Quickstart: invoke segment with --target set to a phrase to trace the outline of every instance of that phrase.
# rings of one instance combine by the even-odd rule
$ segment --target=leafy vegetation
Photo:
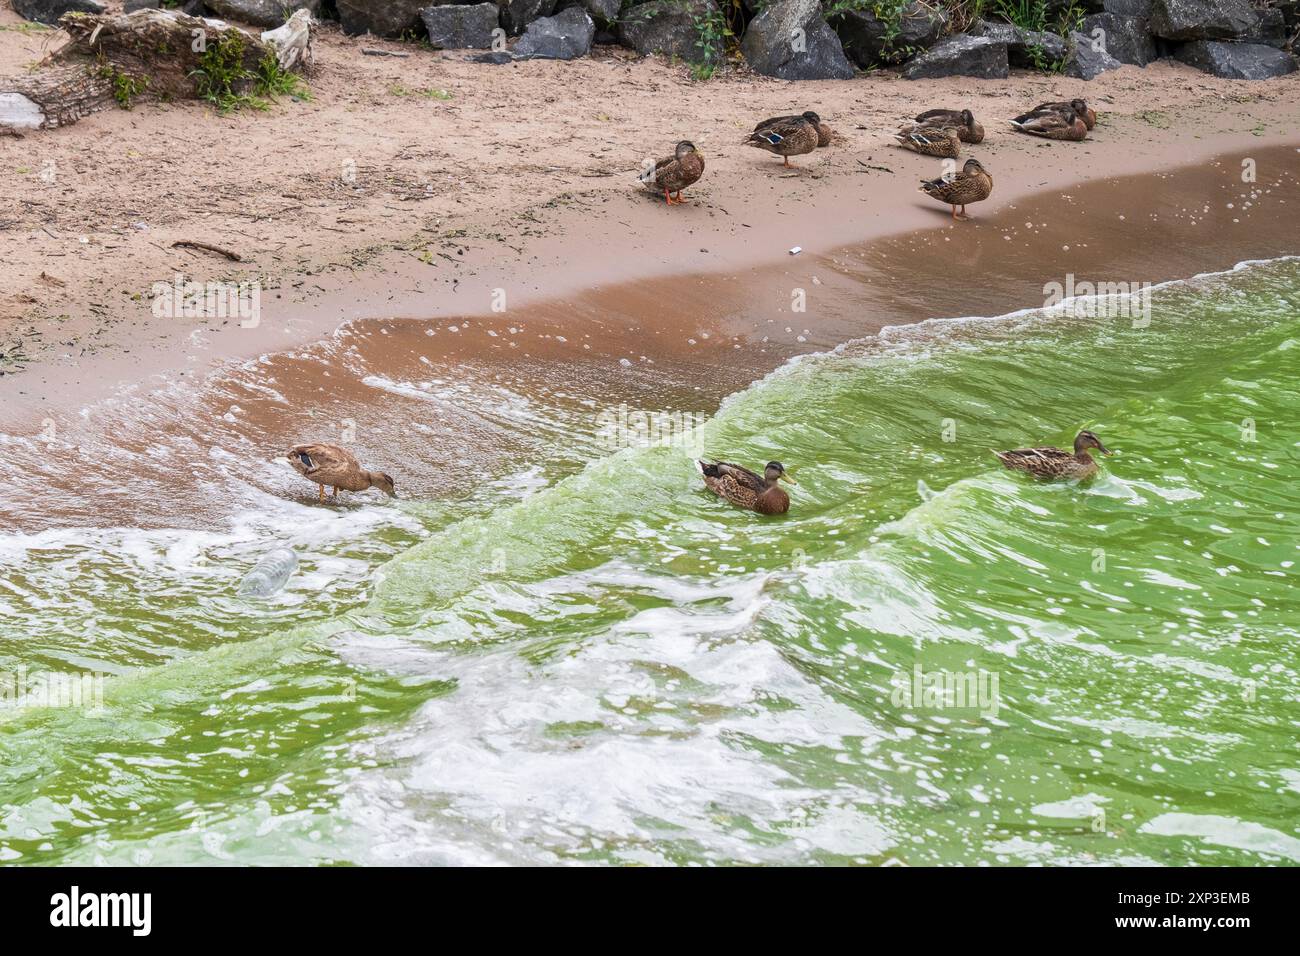
[[[268,99],[281,95],[289,95],[304,99],[311,98],[298,75],[282,69],[271,50],[260,60],[255,71],[244,67],[245,47],[243,36],[236,31],[227,31],[208,44],[200,59],[200,66],[190,74],[196,80],[196,90],[200,98],[209,102],[222,114],[245,108],[264,110],[269,107]]]

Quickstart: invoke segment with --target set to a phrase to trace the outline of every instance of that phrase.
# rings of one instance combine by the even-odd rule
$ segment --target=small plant
[[[692,77],[701,81],[711,78],[714,74],[724,53],[728,40],[735,37],[727,16],[716,3],[708,3],[704,14],[692,16],[696,33],[695,46],[699,52],[698,57],[693,60]],[[729,6],[734,7],[739,17],[740,0],[731,0]]]
[[[279,95],[292,95],[304,100],[310,98],[309,92],[304,88],[300,77],[280,67],[273,51],[268,50],[253,72],[244,67],[245,46],[242,35],[236,31],[228,31],[209,44],[200,59],[200,67],[192,72],[199,97],[209,102],[222,114],[243,108],[265,110],[269,107],[266,97],[274,98]]]
[[[130,110],[132,106],[132,99],[144,93],[150,83],[148,77],[134,77],[126,73],[118,71],[112,77],[114,99],[122,109]]]

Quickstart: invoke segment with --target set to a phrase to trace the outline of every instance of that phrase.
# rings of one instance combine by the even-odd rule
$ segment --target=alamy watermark
[[[88,712],[101,712],[104,707],[104,687],[107,675],[99,672],[42,672],[29,676],[26,666],[20,666],[14,671],[0,671],[0,710],[11,708],[69,708],[82,709]]]
[[[1151,282],[1094,282],[1087,280],[1078,281],[1073,273],[1067,273],[1064,283],[1053,280],[1043,286],[1045,308],[1060,308],[1068,314],[1080,318],[1130,318],[1133,328],[1145,328],[1151,324]]]
[[[631,409],[624,403],[617,407],[604,409],[597,416],[597,440],[606,448],[615,449],[664,445],[684,448],[694,455],[703,454],[702,428],[708,417],[702,413],[675,411],[652,411]]]
[[[256,328],[260,323],[261,284],[259,280],[236,282],[193,282],[178,272],[171,283],[154,283],[151,290],[153,316],[159,318],[225,319],[234,317],[240,320],[241,328]]]
[[[892,686],[891,703],[897,708],[937,710],[958,709],[976,709],[984,717],[996,717],[999,706],[999,673],[984,670],[956,671],[940,670],[924,671],[918,662],[911,672],[898,672],[891,679]]]

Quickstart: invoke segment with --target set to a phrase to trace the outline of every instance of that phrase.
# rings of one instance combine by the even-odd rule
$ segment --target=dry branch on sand
[[[255,36],[223,22],[157,9],[146,9],[127,14],[102,15],[64,14],[59,25],[70,35],[67,43],[44,60],[33,73],[0,79],[0,129],[43,129],[66,126],[115,102],[127,107],[137,96],[164,99],[213,98],[214,92],[237,96],[257,87],[258,81],[304,70],[311,65],[312,18],[308,12],[301,9],[281,27]]]

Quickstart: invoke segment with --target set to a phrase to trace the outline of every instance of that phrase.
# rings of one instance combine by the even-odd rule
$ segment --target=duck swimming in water
[[[1079,432],[1075,440],[1073,453],[1054,447],[1046,447],[993,452],[1007,469],[1023,471],[1037,478],[1048,480],[1091,478],[1097,474],[1099,468],[1087,449],[1095,448],[1108,457],[1112,454],[1092,431],[1084,430]]]
[[[773,515],[787,513],[789,506],[789,495],[777,485],[780,479],[793,484],[798,484],[785,473],[785,468],[780,462],[772,461],[767,464],[762,476],[742,466],[723,462],[710,463],[700,460],[695,463],[703,476],[705,485],[716,494],[737,506],[763,514]]]

